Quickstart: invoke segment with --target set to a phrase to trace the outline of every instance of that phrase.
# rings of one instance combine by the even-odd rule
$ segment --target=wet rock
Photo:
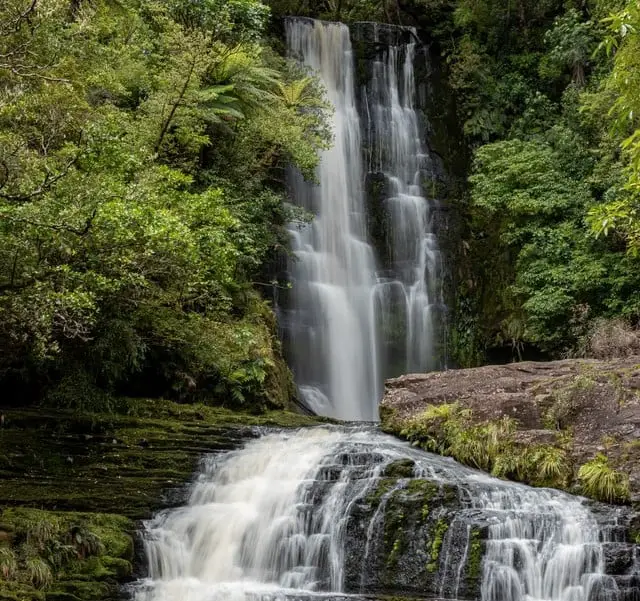
[[[627,543],[604,543],[602,546],[606,573],[613,575],[624,575],[630,572],[634,565],[635,555],[635,546]]]

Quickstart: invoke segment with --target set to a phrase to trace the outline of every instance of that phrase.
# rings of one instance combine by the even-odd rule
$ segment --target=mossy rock
[[[22,600],[27,599],[79,599],[83,601],[94,601],[111,597],[117,592],[119,582],[131,576],[132,572],[134,523],[124,516],[94,513],[72,512],[54,512],[29,508],[5,508],[0,517],[3,529],[13,533],[11,550],[14,568],[10,577],[0,582],[0,599]]]
[[[394,478],[412,478],[414,474],[415,463],[412,459],[402,459],[392,462],[386,466],[383,472],[383,477]]]
[[[251,428],[263,426],[278,427],[300,427],[321,424],[321,419],[285,411],[271,411],[258,414],[233,412],[227,409],[199,404],[185,405],[163,400],[139,399],[119,399],[118,414],[98,414],[40,409],[5,411],[5,427],[0,432],[0,505],[35,506],[53,510],[76,510],[103,513],[120,513],[131,519],[147,518],[166,501],[167,496],[177,499],[186,482],[190,480],[202,454],[232,449],[254,434]]]

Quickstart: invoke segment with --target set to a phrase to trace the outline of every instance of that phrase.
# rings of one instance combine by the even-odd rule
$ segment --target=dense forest
[[[171,397],[181,399],[218,396],[238,405],[245,403],[283,405],[290,399],[291,378],[280,357],[272,313],[255,290],[262,283],[263,265],[288,243],[282,226],[291,218],[283,199],[284,168],[291,163],[312,178],[318,151],[330,141],[322,92],[316,82],[262,41],[270,10],[256,0],[212,0],[126,1],[9,0],[0,7],[0,372],[4,398],[14,390],[18,399],[40,398],[59,406],[106,408],[111,393]]]
[[[491,349],[506,348],[515,359],[530,349],[549,357],[607,354],[614,345],[637,349],[640,307],[640,4],[618,0],[273,0],[268,6],[255,0],[6,0],[0,7],[0,376],[4,399],[41,400],[60,407],[108,408],[113,395],[162,396],[183,400],[219,398],[236,405],[285,406],[291,395],[291,377],[281,358],[273,315],[264,294],[273,284],[267,265],[287,250],[285,225],[294,211],[287,202],[284,171],[292,164],[312,179],[319,151],[332,142],[322,85],[283,55],[279,19],[288,13],[345,21],[372,20],[415,26],[437,61],[453,100],[465,181],[448,200],[460,220],[462,236],[456,243],[449,351],[457,365],[474,365],[491,358]]]

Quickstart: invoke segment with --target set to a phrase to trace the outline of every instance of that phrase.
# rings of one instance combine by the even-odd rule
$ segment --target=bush
[[[630,496],[629,485],[629,476],[616,470],[610,466],[608,458],[602,454],[598,454],[595,458],[581,466],[578,475],[583,490],[586,495],[601,501],[612,503],[618,503],[628,501]]]
[[[611,359],[640,354],[640,330],[634,328],[623,319],[616,318],[614,319],[600,319],[595,321],[589,331],[582,340],[581,351],[584,356],[599,359]]]

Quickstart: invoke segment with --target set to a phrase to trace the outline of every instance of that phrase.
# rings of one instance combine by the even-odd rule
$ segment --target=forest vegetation
[[[285,170],[292,165],[312,179],[319,151],[332,142],[321,84],[283,55],[278,19],[287,13],[346,21],[375,20],[416,26],[437,59],[453,103],[467,171],[463,190],[447,200],[460,218],[462,235],[454,258],[449,349],[457,365],[470,366],[491,359],[491,349],[507,349],[515,359],[532,350],[551,357],[593,354],[599,336],[623,331],[634,348],[640,305],[640,8],[636,0],[272,0],[266,4],[253,0],[7,0],[0,5],[0,380],[5,398],[22,404],[36,399],[60,407],[108,409],[112,395],[167,397],[182,401],[221,399],[233,406],[285,406],[291,396],[291,377],[282,360],[268,298],[272,277],[267,266],[288,249],[285,226],[293,210],[286,201]]]
[[[416,26],[443,73],[455,105],[454,114],[467,155],[463,189],[447,200],[463,221],[453,272],[452,315],[449,348],[458,366],[478,365],[492,359],[509,360],[528,356],[553,358],[590,355],[640,349],[640,336],[633,330],[640,317],[640,4],[635,0],[333,0],[318,3],[305,0],[272,0],[274,11],[350,21],[373,20]],[[435,98],[436,112],[445,110],[447,98]]]
[[[14,393],[19,404],[35,398],[60,407],[108,409],[111,395],[163,396],[180,400],[225,399],[229,406],[281,407],[290,401],[291,377],[280,355],[272,312],[256,290],[264,281],[264,266],[288,245],[284,226],[291,217],[284,199],[284,170],[291,164],[312,178],[319,151],[330,142],[323,91],[313,78],[272,50],[263,40],[270,9],[256,0],[95,0],[8,0],[0,4],[0,377],[5,401]]]

